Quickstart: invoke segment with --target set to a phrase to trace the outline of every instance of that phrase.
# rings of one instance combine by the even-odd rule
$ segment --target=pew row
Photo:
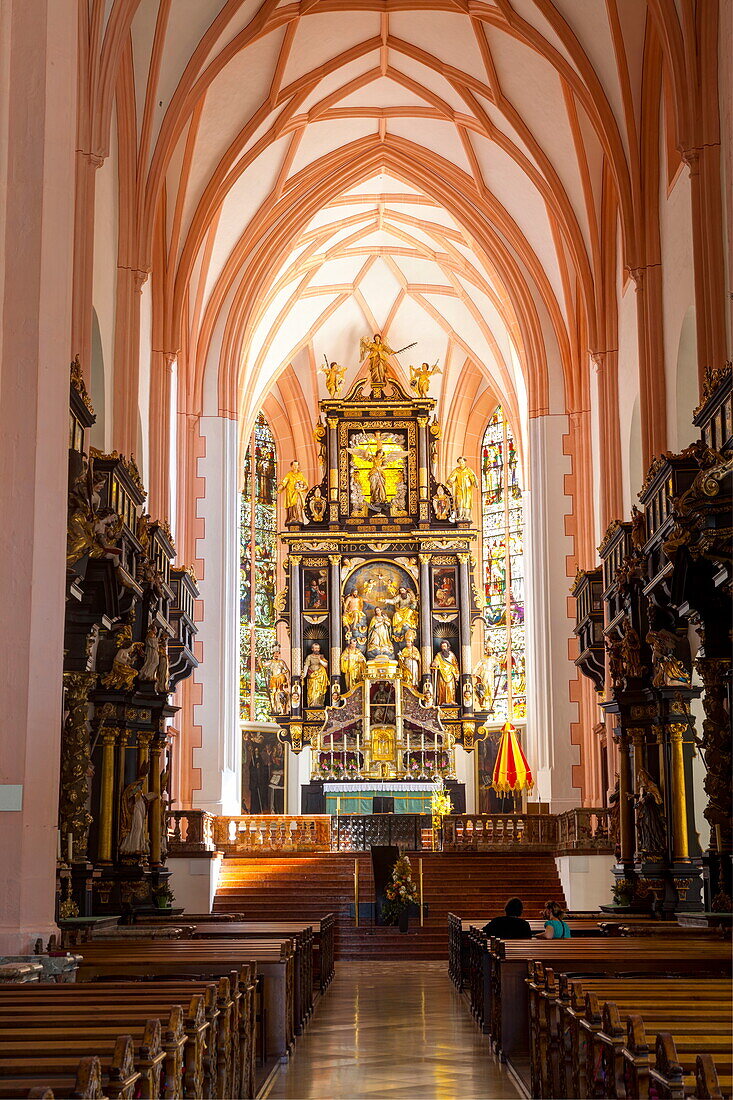
[[[163,943],[152,941],[93,941],[83,946],[83,959],[79,971],[79,981],[96,982],[102,979],[149,979],[186,978],[211,979],[228,975],[231,970],[245,969],[252,979],[262,979],[262,1006],[263,1028],[267,1057],[286,1058],[292,1048],[295,1033],[294,996],[295,951],[291,940],[269,939],[241,942],[194,940],[174,940]]]
[[[530,1007],[530,1086],[533,1097],[670,1097],[731,1095],[731,995],[733,988],[730,979],[700,978],[667,978],[655,976],[601,977],[575,979],[536,962],[529,964],[528,986]],[[656,1033],[656,1043],[649,1044],[647,1036]]]

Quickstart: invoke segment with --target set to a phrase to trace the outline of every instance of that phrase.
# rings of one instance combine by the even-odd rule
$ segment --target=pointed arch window
[[[526,674],[523,501],[513,430],[500,405],[488,423],[482,442],[481,482],[482,494],[482,542],[485,609],[485,642],[490,669],[487,703],[490,724],[526,719]]]
[[[277,554],[276,534],[277,468],[277,455],[274,438],[264,414],[259,413],[245,454],[242,492],[240,498],[240,718],[246,721],[269,721],[269,707],[266,676],[262,670],[264,663],[272,654],[276,640],[274,603],[275,599]]]

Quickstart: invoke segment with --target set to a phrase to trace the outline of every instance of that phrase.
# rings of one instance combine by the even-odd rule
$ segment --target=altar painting
[[[306,610],[327,610],[328,605],[327,592],[327,583],[328,571],[324,568],[308,568],[303,571],[304,582],[303,605]]]
[[[244,730],[242,748],[242,814],[283,814],[285,810],[286,766],[285,746],[279,741],[277,731]]]

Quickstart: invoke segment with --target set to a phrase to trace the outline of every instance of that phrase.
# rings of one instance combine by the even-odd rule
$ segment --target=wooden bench
[[[227,975],[233,969],[249,968],[252,978],[261,974],[264,984],[263,1012],[265,1019],[265,1032],[268,1056],[287,1057],[294,1040],[294,952],[292,940],[272,940],[252,940],[245,943],[198,940],[175,940],[165,943],[140,941],[130,942],[92,942],[83,946],[83,960],[79,972],[80,981],[91,981],[139,977],[148,979],[194,977],[205,979]]]
[[[83,1089],[93,1095],[108,1097],[112,1100],[135,1100],[142,1074],[135,1068],[135,1049],[131,1035],[119,1035],[110,1050],[95,1050],[93,1039],[86,1041],[82,1038],[53,1053],[33,1051],[32,1055],[10,1052],[0,1057],[0,1095],[13,1097],[24,1096],[30,1089],[40,1087],[53,1090],[54,1096],[72,1095],[79,1074],[88,1070],[91,1075],[82,1081]],[[100,1075],[98,1079],[94,1076],[98,1065]]]
[[[80,1060],[74,1075],[61,1075],[49,1073],[44,1079],[45,1083],[39,1086],[37,1078],[22,1074],[18,1076],[11,1075],[0,1077],[0,1100],[15,1100],[19,1097],[27,1096],[29,1100],[62,1100],[67,1097],[72,1097],[76,1100],[107,1100],[102,1083],[102,1066],[98,1056],[86,1056]]]
[[[729,969],[729,949],[722,941],[687,938],[682,946],[677,939],[635,939],[578,938],[567,940],[487,941],[483,933],[473,933],[472,937],[481,956],[482,970],[489,974],[482,984],[481,1021],[488,1030],[497,1053],[503,1059],[529,1054],[529,1000],[526,980],[529,963],[536,960],[558,972],[578,974],[634,974],[724,977]]]
[[[728,1047],[731,1041],[731,980],[709,978],[666,978],[653,975],[620,978],[606,977],[575,979],[561,975],[535,961],[528,977],[530,1024],[530,1088],[536,1097],[648,1096],[648,1052],[644,1048],[644,1029],[639,1030],[639,1012],[657,1027],[668,1027],[690,1019],[693,1033],[700,1039],[708,1029],[723,1033]],[[627,1048],[628,1034],[641,1044],[636,1050],[638,1089],[627,1091],[634,1057]],[[621,1022],[621,1014],[636,1022],[632,1033]]]
[[[128,1022],[132,1028],[155,1012],[163,1019],[162,1044],[165,1055],[163,1097],[253,1095],[253,1073],[250,1064],[253,1046],[251,1008],[236,972],[213,983],[192,982],[136,983],[78,983],[74,985],[38,987],[36,995],[28,995],[25,989],[0,993],[0,1035],[13,1028],[12,1015],[17,1015],[23,1027],[45,1026],[50,1016],[68,1029],[105,1030],[114,1023]]]

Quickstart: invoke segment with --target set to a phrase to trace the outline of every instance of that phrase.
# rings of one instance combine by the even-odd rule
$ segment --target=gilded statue
[[[373,617],[369,625],[367,637],[367,657],[371,659],[382,656],[394,657],[394,649],[389,619],[384,615],[382,607],[378,605],[375,609]]]
[[[111,670],[103,677],[102,682],[104,686],[115,689],[124,690],[131,690],[138,674],[138,670],[134,663],[134,658],[140,653],[141,643],[132,643],[131,639],[132,635],[131,627],[127,625],[119,632],[118,641],[118,648],[114,658]]]
[[[645,639],[652,649],[653,677],[652,682],[654,687],[689,687],[691,682],[691,676],[683,664],[676,656],[677,640],[675,634],[663,629],[656,631],[649,631]]]
[[[631,542],[634,549],[637,553],[641,553],[647,540],[647,535],[646,518],[645,513],[633,505],[631,511]]]
[[[325,365],[321,369],[325,376],[326,380],[326,387],[331,398],[338,398],[342,387],[346,369],[335,362],[328,362],[327,357],[323,356],[326,360]]]
[[[389,346],[383,342],[380,334],[375,334],[372,341],[362,338],[360,342],[360,355],[362,359],[368,358],[368,367],[371,381],[373,385],[384,385],[387,380],[387,361],[390,355],[396,354]]]
[[[393,441],[379,430],[368,436],[361,436],[359,445],[347,447],[350,454],[368,465],[367,473],[370,490],[370,504],[373,509],[382,510],[388,502],[386,484],[386,471],[394,467],[397,462],[403,463],[410,453],[402,448],[394,447],[388,451],[384,449],[384,444]],[[377,444],[373,451],[369,445]]]
[[[417,629],[417,596],[405,587],[401,585],[396,596],[384,601],[394,606],[394,613],[392,619],[392,633],[395,641],[400,642],[405,636],[408,628]]]
[[[457,697],[457,686],[459,675],[458,663],[448,641],[443,641],[431,665],[431,669],[436,675],[436,697],[438,705],[455,705]]]
[[[323,708],[329,683],[328,670],[328,664],[321,652],[320,643],[314,643],[311,651],[304,663],[303,670],[306,679],[307,695],[307,707],[312,708]]]
[[[367,619],[364,609],[364,600],[355,589],[343,598],[342,620],[346,639],[353,637],[359,648],[365,645],[367,634]]]
[[[326,508],[327,502],[321,491],[320,487],[316,487],[310,501],[310,509],[313,520],[319,523],[323,521]]]
[[[300,469],[298,459],[293,459],[290,464],[290,469],[283,479],[277,489],[278,493],[284,492],[285,496],[286,516],[285,524],[306,524],[305,509],[305,497],[308,487],[306,480]]]
[[[472,518],[473,490],[478,487],[478,480],[474,471],[467,466],[465,458],[461,455],[456,466],[447,479],[447,483],[453,494],[456,520],[460,522],[470,522]]]
[[[452,502],[451,498],[443,485],[439,485],[432,499],[433,511],[436,519],[441,522],[449,520],[452,507]]]
[[[290,691],[290,673],[288,667],[282,658],[280,647],[278,646],[274,649],[271,659],[264,665],[268,678],[268,692],[271,712],[274,716],[287,714]]]
[[[347,648],[343,651],[340,663],[341,671],[344,675],[347,693],[364,681],[367,669],[366,659],[357,646],[356,639],[352,636],[349,641]]]
[[[322,469],[325,469],[327,462],[327,451],[325,441],[326,429],[320,417],[313,430],[313,437],[317,450],[319,463]]]
[[[166,694],[169,690],[169,669],[168,638],[161,638],[158,649],[159,659],[157,668],[155,684],[157,693]]]
[[[144,761],[141,765],[135,780],[124,788],[120,800],[119,843],[119,855],[128,855],[147,856],[149,852],[148,805],[159,796],[144,789],[149,769],[148,761]]]
[[[431,368],[427,362],[423,362],[420,367],[414,367],[410,364],[410,384],[418,398],[424,398],[428,396],[430,380],[433,375],[442,373],[436,362]]]
[[[419,685],[421,676],[421,653],[414,643],[416,636],[415,630],[408,628],[405,632],[405,639],[406,643],[398,655],[398,662],[402,679],[407,684],[417,689]]]

